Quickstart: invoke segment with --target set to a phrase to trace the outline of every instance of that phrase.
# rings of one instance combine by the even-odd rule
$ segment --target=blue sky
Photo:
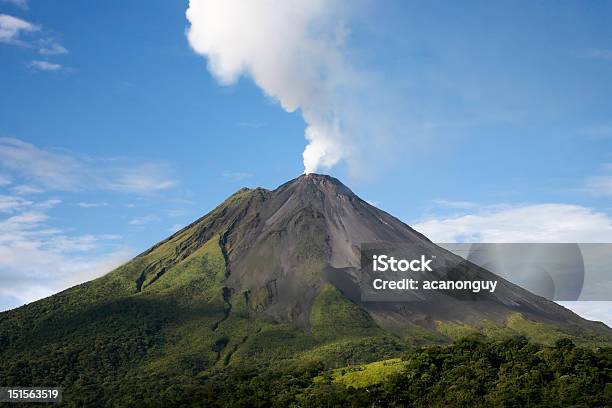
[[[295,37],[318,46],[321,39],[339,40],[326,45],[320,61],[309,70],[309,62],[262,60],[283,32],[269,27],[283,19],[260,21],[238,9],[229,9],[231,20],[248,36],[250,27],[261,32],[260,22],[275,36],[260,49],[227,42],[196,44],[200,35],[207,36],[206,19],[194,12],[190,21],[186,18],[187,2],[149,1],[60,2],[1,0],[0,5],[0,163],[0,282],[0,310],[18,305],[95,276],[143,250],[208,211],[241,186],[273,188],[303,172],[304,128],[326,123],[328,111],[319,112],[327,102],[340,121],[340,132],[331,138],[339,160],[320,170],[338,177],[361,196],[438,240],[612,242],[612,45],[612,4],[605,2],[449,2],[385,1],[331,2],[322,9],[309,9],[311,19],[321,24],[317,38]],[[323,75],[324,104],[297,95],[297,110],[284,109],[296,94],[286,92],[287,83],[275,81],[286,74],[290,84],[309,86]],[[214,52],[221,60],[238,55],[245,63],[237,70],[206,66]],[[314,71],[313,82],[303,79]],[[191,25],[195,36],[185,36]]]

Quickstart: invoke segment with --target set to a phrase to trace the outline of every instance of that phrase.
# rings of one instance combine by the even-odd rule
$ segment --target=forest
[[[471,335],[449,345],[431,346],[406,351],[396,361],[335,368],[327,366],[323,360],[271,360],[254,364],[247,363],[203,372],[199,371],[197,361],[192,361],[193,371],[170,376],[163,373],[122,372],[122,366],[108,367],[79,367],[85,362],[74,359],[72,367],[64,367],[63,380],[53,384],[67,387],[63,406],[190,406],[213,407],[388,407],[607,407],[612,405],[612,347],[585,348],[576,346],[570,339],[561,339],[551,346],[540,345],[520,336],[501,340],[492,340],[481,335]],[[53,361],[22,361],[1,370],[3,382],[24,385],[39,381],[51,373],[37,372],[34,367],[53,366]],[[82,368],[87,373],[99,372],[95,377],[81,377]],[[123,375],[112,375],[113,370]]]

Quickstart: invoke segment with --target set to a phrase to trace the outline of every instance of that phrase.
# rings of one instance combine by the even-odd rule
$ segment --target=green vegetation
[[[67,314],[60,320],[55,314],[68,313],[55,304],[36,306],[49,311],[46,317],[33,323],[29,334],[17,329],[16,324],[27,312],[24,308],[0,316],[0,376],[2,385],[54,385],[63,387],[66,406],[158,406],[189,405],[207,407],[290,406],[303,407],[336,406],[465,406],[550,406],[605,407],[612,401],[612,347],[578,348],[570,339],[559,339],[549,347],[519,337],[497,339],[473,334],[452,344],[414,348],[397,337],[376,332],[367,319],[360,319],[347,331],[340,330],[334,338],[330,329],[358,311],[341,301],[336,305],[336,291],[329,288],[317,299],[335,312],[334,316],[325,315],[322,310],[314,317],[313,333],[293,326],[246,318],[227,310],[215,297],[204,296],[203,300],[172,299],[161,293],[144,293],[118,300],[114,299]],[[210,248],[208,266],[213,265]]]
[[[530,342],[523,337],[492,341],[480,335],[474,335],[458,341],[450,346],[437,346],[416,350],[403,356],[403,368],[391,364],[389,370],[398,370],[394,373],[386,373],[388,380],[363,386],[358,382],[351,384],[351,375],[338,376],[338,370],[322,375],[305,390],[299,405],[312,406],[413,406],[417,407],[440,406],[474,407],[483,406],[513,407],[518,406],[553,407],[608,407],[612,401],[612,347],[593,350],[577,347],[568,339],[560,339],[552,346],[545,346]]]
[[[414,350],[405,354],[401,359],[388,360],[362,366],[330,370],[321,362],[303,362],[291,360],[283,364],[246,364],[215,371],[188,383],[174,381],[169,388],[155,388],[159,393],[155,399],[147,395],[128,394],[122,402],[155,406],[167,406],[171,404],[210,407],[249,407],[256,406],[287,407],[341,407],[348,406],[395,407],[523,407],[607,407],[612,399],[612,348],[593,350],[577,347],[569,339],[561,339],[553,346],[538,345],[520,337],[511,339],[492,341],[480,336],[471,336],[448,346],[436,346]]]
[[[347,299],[332,285],[324,285],[316,298],[310,314],[310,321],[313,335],[319,339],[324,339],[356,336],[360,337],[384,334],[382,332],[367,313],[362,309]]]
[[[391,375],[402,371],[405,365],[401,358],[394,358],[367,364],[345,367],[333,370],[331,373],[327,372],[322,376],[315,378],[315,381],[329,383],[331,374],[331,381],[341,384],[348,387],[361,388],[370,386],[384,382]]]
[[[437,331],[451,339],[457,340],[473,334],[482,334],[494,339],[502,339],[517,336],[524,336],[535,342],[548,345],[552,345],[558,340],[564,338],[570,338],[575,344],[593,347],[596,346],[605,346],[610,344],[610,338],[606,336],[583,329],[574,329],[570,326],[566,327],[561,327],[557,325],[538,322],[527,319],[520,313],[513,313],[508,316],[504,324],[497,324],[490,321],[484,321],[480,327],[474,326],[459,322],[440,321],[436,322],[436,327]]]

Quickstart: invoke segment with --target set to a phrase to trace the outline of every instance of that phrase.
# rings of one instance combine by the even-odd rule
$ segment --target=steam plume
[[[189,43],[194,50],[207,58],[209,71],[223,84],[232,84],[243,75],[250,76],[265,93],[278,101],[285,111],[292,112],[299,109],[307,125],[305,136],[308,142],[303,154],[305,173],[328,169],[351,155],[353,150],[350,141],[346,138],[348,117],[343,113],[346,109],[341,102],[345,97],[345,90],[350,88],[355,75],[346,60],[344,53],[345,31],[339,6],[336,1],[315,0],[191,0],[186,15],[191,25],[187,32]]]

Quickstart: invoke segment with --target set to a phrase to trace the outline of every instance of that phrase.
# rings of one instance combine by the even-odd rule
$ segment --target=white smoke
[[[308,142],[303,154],[305,173],[330,168],[339,162],[348,159],[353,151],[350,140],[346,136],[349,118],[345,113],[347,108],[339,101],[346,99],[345,91],[354,85],[355,76],[345,57],[344,42],[346,34],[342,20],[342,9],[337,1],[313,0],[191,0],[186,15],[191,25],[187,32],[189,43],[194,50],[207,58],[209,71],[223,84],[232,84],[243,75],[250,76],[265,93],[278,101],[286,111],[291,112],[299,109],[307,125],[305,136]]]

